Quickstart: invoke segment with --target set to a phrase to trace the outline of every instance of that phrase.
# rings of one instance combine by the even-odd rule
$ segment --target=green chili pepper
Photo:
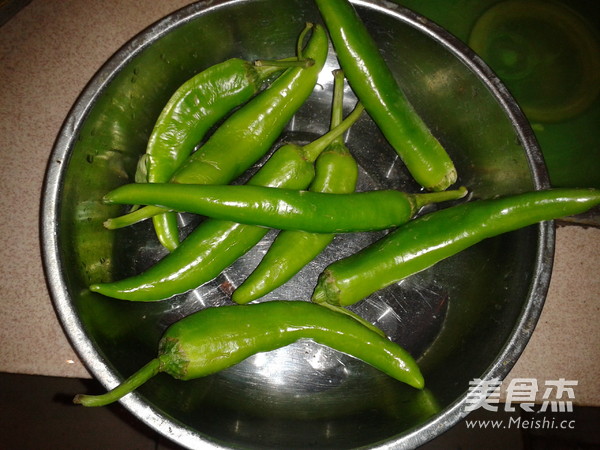
[[[104,197],[105,203],[136,204],[146,204],[159,206],[172,210],[199,214],[217,219],[284,230],[300,230],[316,233],[338,233],[382,230],[396,227],[407,222],[423,206],[432,203],[460,199],[468,193],[465,188],[454,190],[417,194],[408,194],[395,190],[379,190],[342,194],[315,192],[286,188],[246,185],[182,185],[166,183],[128,184],[115,189]]]
[[[162,300],[195,288],[215,278],[225,269],[259,242],[268,233],[266,228],[213,219],[208,219],[198,225],[194,231],[172,252],[146,271],[135,276],[110,283],[103,283],[90,286],[91,290],[108,296],[125,300],[140,301],[149,301]],[[352,125],[358,118],[364,109],[359,104],[342,124],[317,140],[303,147],[292,144],[285,145],[278,149],[252,178],[248,181],[249,185],[296,189],[305,189],[314,177],[314,162],[320,153],[335,139]],[[157,184],[139,184],[138,186],[160,186]],[[169,186],[179,186],[174,183]]]
[[[324,29],[318,25],[312,27],[312,34],[300,58],[309,59],[315,63],[307,68],[297,67],[289,68],[267,88],[226,119],[209,138],[206,143],[189,157],[171,177],[170,182],[177,183],[226,184],[238,177],[266,153],[272,146],[294,114],[312,93],[328,53],[328,41]],[[162,208],[147,206],[126,215],[107,220],[106,225],[111,229],[124,227],[167,211]]]
[[[154,127],[148,142],[146,166],[148,182],[167,182],[212,127],[229,112],[252,98],[272,75],[292,66],[307,67],[313,63],[307,60],[300,61],[296,58],[278,61],[250,62],[237,58],[233,58],[208,68],[187,81],[174,93],[162,111]]]
[[[299,230],[287,230],[279,233],[258,265],[246,279],[232,294],[232,300],[239,304],[244,304],[265,295],[289,280],[328,246],[334,238],[334,234],[316,233],[310,233]],[[315,177],[309,189],[316,192],[343,193],[354,192],[358,175],[358,165],[345,145],[343,138],[339,137],[318,157],[315,163]],[[330,127],[334,128],[342,122],[343,112],[344,84],[345,77],[342,70],[334,70],[334,79],[333,102]]]
[[[415,180],[428,190],[444,190],[456,181],[457,175],[454,165],[448,154],[417,113],[404,94],[382,56],[377,45],[357,13],[348,0],[315,0],[328,30],[341,67],[350,85],[365,108],[400,157]]]
[[[423,377],[416,363],[410,354],[397,344],[365,327],[356,321],[342,314],[309,302],[301,301],[272,301],[252,305],[211,307],[190,315],[171,325],[165,332],[158,345],[158,356],[114,389],[102,395],[77,395],[73,402],[87,406],[103,406],[116,401],[136,389],[158,373],[164,372],[179,380],[190,380],[206,376],[228,368],[257,353],[275,350],[289,345],[301,339],[308,339],[359,359],[392,377],[418,389],[425,387]]]
[[[321,275],[313,295],[313,302],[349,306],[379,290],[427,268],[485,239],[539,222],[582,213],[600,203],[600,190],[586,189],[557,189],[536,191],[494,199],[475,201],[427,214],[399,228],[375,243],[355,254],[335,262],[328,266]]]
[[[237,58],[233,58],[210,67],[196,75],[181,85],[168,101],[158,118],[150,136],[142,164],[138,166],[146,177],[136,173],[136,182],[144,177],[146,182],[168,182],[174,173],[189,156],[213,126],[235,108],[250,100],[262,87],[263,83],[276,73],[282,71],[287,67],[298,66],[307,67],[313,61],[293,59],[266,62],[260,65]],[[175,215],[170,212],[152,217],[159,242],[172,251],[179,243],[178,229]]]

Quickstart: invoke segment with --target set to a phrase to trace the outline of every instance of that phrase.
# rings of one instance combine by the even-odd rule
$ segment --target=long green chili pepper
[[[193,151],[209,130],[230,111],[251,99],[271,76],[290,67],[307,67],[313,64],[310,60],[298,60],[297,58],[256,63],[237,58],[233,58],[212,66],[196,75],[180,86],[164,107],[150,135],[146,152],[147,182],[168,182],[176,171]]]
[[[348,0],[315,0],[328,30],[341,67],[345,74],[350,85],[365,108],[400,157],[415,180],[428,190],[444,190],[456,181],[457,175],[453,162],[447,153],[414,109],[399,86],[381,54],[377,45],[357,13]]]
[[[314,302],[343,306],[350,306],[375,292],[429,267],[485,239],[540,222],[581,213],[600,204],[600,190],[586,189],[557,189],[536,191],[494,199],[475,201],[427,214],[399,228],[356,254],[332,263],[321,274],[312,298]]]
[[[296,66],[307,67],[312,61],[294,59],[267,61],[260,65],[237,58],[232,58],[228,60],[212,66],[196,75],[181,85],[171,97],[160,114],[150,136],[141,167],[145,173],[145,182],[168,182],[174,173],[189,156],[213,126],[235,108],[250,100],[270,77],[286,68]],[[159,240],[168,250],[172,250],[180,243],[175,213],[165,213],[153,217],[154,227]],[[142,177],[136,173],[136,181]]]
[[[171,325],[165,332],[158,345],[158,356],[114,389],[102,395],[77,395],[73,402],[87,406],[103,406],[117,401],[140,386],[160,372],[164,372],[179,380],[190,380],[206,376],[228,368],[257,353],[275,350],[289,345],[301,339],[308,339],[359,359],[392,377],[418,389],[425,387],[423,377],[413,357],[402,347],[345,315],[309,302],[301,301],[272,301],[252,305],[211,307],[190,315]]]
[[[243,185],[182,185],[166,183],[130,184],[119,187],[104,196],[105,203],[136,204],[146,204],[159,206],[172,210],[199,214],[217,219],[284,230],[300,230],[316,233],[333,233],[371,231],[393,228],[405,223],[423,206],[432,203],[460,199],[468,193],[465,188],[454,190],[416,194],[408,194],[392,189],[339,194],[261,186]]]
[[[135,276],[114,282],[91,285],[90,290],[115,298],[134,301],[149,301],[162,300],[195,288],[215,278],[225,269],[259,242],[267,232],[266,228],[213,219],[207,219],[198,225],[194,231],[173,251],[147,270]],[[248,185],[295,189],[305,189],[314,177],[314,162],[321,152],[335,139],[352,125],[360,116],[364,108],[359,105],[348,116],[341,125],[315,141],[302,147],[294,144],[287,144],[278,149],[248,182]],[[139,184],[138,186],[160,186],[157,184]]]
[[[171,177],[170,182],[176,183],[223,184],[231,182],[249,168],[269,150],[293,116],[314,90],[319,74],[326,61],[328,50],[328,40],[324,29],[319,25],[311,26],[312,34],[300,58],[309,59],[315,62],[308,68],[298,67],[289,68],[268,87],[227,118],[200,148],[189,157]],[[110,219],[105,224],[109,229],[121,228],[167,211],[161,208],[146,206],[126,215]]]
[[[328,246],[334,238],[334,234],[316,233],[310,233],[299,230],[287,230],[279,233],[258,265],[246,279],[232,294],[232,300],[239,304],[244,304],[265,295],[289,280]],[[358,166],[355,160],[344,143],[344,139],[340,136],[318,157],[315,163],[315,177],[308,190],[317,192],[346,193],[354,192],[358,176]],[[333,101],[330,127],[334,128],[342,121],[343,113],[344,83],[345,77],[342,70],[334,70],[334,80]]]

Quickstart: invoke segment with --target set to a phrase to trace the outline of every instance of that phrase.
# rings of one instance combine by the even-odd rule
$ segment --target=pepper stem
[[[300,34],[298,39],[297,42],[296,53],[299,60],[303,59],[303,53],[304,43],[307,33],[312,29],[314,25],[312,23],[308,22],[309,23],[306,23],[305,27]]]
[[[413,208],[414,213],[424,206],[433,203],[437,203],[447,201],[460,199],[466,196],[468,192],[467,187],[461,187],[455,190],[449,190],[437,192],[432,192],[417,194],[411,194],[409,195]]]
[[[79,394],[74,397],[73,401],[74,403],[89,407],[104,406],[117,401],[139,387],[161,371],[161,362],[159,358],[155,358],[148,363],[139,370],[116,387],[104,394],[98,395],[93,395]]]
[[[254,62],[255,66],[262,67],[301,67],[306,68],[314,65],[314,61],[310,58],[303,58],[303,52],[304,42],[308,31],[312,29],[314,25],[311,23],[306,23],[305,27],[300,34],[297,40],[296,49],[296,58],[289,58],[278,60],[257,60]]]
[[[314,162],[321,152],[351,127],[358,119],[364,110],[362,103],[358,102],[353,110],[342,122],[327,133],[316,140],[304,146],[303,149],[305,159],[310,162]]]
[[[330,129],[333,129],[341,124],[343,120],[343,109],[344,89],[344,85],[345,75],[341,69],[337,69],[332,72],[334,77],[334,84],[332,105],[331,116]],[[341,136],[336,139],[341,140]]]
[[[274,68],[283,68],[296,67],[307,68],[314,65],[314,60],[310,58],[301,59],[294,57],[292,58],[288,58],[277,60],[255,60],[253,64],[257,67]]]
[[[158,207],[150,205],[151,206],[145,206],[132,212],[120,216],[107,219],[103,224],[105,228],[112,230],[126,227],[150,218],[156,215],[168,211],[164,208]]]

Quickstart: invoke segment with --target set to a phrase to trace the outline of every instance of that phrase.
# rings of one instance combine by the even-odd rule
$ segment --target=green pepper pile
[[[308,24],[300,35],[295,56],[281,60],[248,62],[236,58],[211,67],[182,85],[165,107],[156,124],[136,174],[136,182],[107,193],[104,202],[144,206],[125,215],[106,220],[105,227],[115,230],[152,217],[158,240],[171,252],[148,270],[133,277],[90,286],[90,290],[109,297],[132,301],[159,301],[196,288],[213,279],[262,240],[270,228],[281,230],[259,265],[232,294],[233,305],[203,309],[170,326],[159,343],[159,355],[115,389],[99,396],[78,395],[75,402],[94,407],[116,401],[161,371],[184,380],[208,375],[237,363],[256,353],[276,349],[307,338],[361,359],[398,380],[422,390],[424,379],[413,357],[367,321],[345,308],[482,240],[542,221],[580,213],[600,204],[600,191],[589,189],[558,189],[532,192],[489,200],[470,200],[413,218],[423,205],[465,198],[466,188],[449,189],[458,179],[452,160],[406,99],[356,11],[347,0],[315,0],[326,26]],[[361,116],[364,108],[420,185],[430,193],[408,194],[390,190],[355,192],[358,167],[342,136]],[[228,185],[243,174],[269,151],[287,124],[312,93],[328,55],[328,31],[341,68],[335,71],[330,132],[305,146],[287,144],[277,149],[245,185]],[[311,301],[274,301],[251,303],[284,284],[329,245],[337,233],[393,229],[391,233],[355,254],[330,264],[317,279]],[[190,212],[208,217],[180,243],[175,213]],[[343,90],[346,79],[359,101],[347,118],[342,115]],[[220,120],[225,119],[197,150],[197,145]]]

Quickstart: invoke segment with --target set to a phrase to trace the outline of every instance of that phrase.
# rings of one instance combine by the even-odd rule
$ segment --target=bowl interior
[[[161,374],[123,401],[141,420],[187,447],[209,442],[224,446],[323,447],[374,445],[385,442],[423,442],[446,428],[432,431],[432,423],[462,401],[472,379],[505,374],[514,361],[515,354],[500,367],[499,360],[512,345],[517,353],[523,344],[522,321],[532,306],[540,307],[538,279],[549,263],[539,258],[552,244],[540,225],[490,239],[370,297],[353,307],[419,358],[428,387],[424,392],[415,392],[355,359],[310,342],[299,342],[278,351],[258,355],[214,376],[183,383]],[[231,303],[229,293],[250,273],[275,235],[272,231],[261,243],[212,282],[166,301],[140,304],[109,299],[87,291],[89,283],[123,278],[144,270],[166,254],[155,239],[150,221],[110,233],[101,225],[105,219],[122,213],[120,208],[101,204],[102,195],[116,186],[133,181],[136,164],[160,110],[176,88],[194,74],[229,57],[274,58],[292,56],[298,35],[306,21],[320,22],[319,12],[309,0],[259,0],[196,3],[166,18],[131,41],[100,70],[71,112],[59,137],[49,171],[45,210],[54,220],[45,228],[47,267],[57,309],[69,337],[92,372],[107,386],[112,386],[155,356],[157,343],[166,326],[200,308]],[[354,3],[408,97],[456,162],[460,184],[467,186],[476,199],[540,188],[545,182],[537,148],[529,139],[510,98],[486,69],[446,33],[404,9],[386,9],[376,2]],[[418,188],[366,114],[350,131],[347,144],[360,164],[359,190],[393,188],[417,192]],[[282,134],[281,141],[308,142],[327,131],[333,78],[330,72],[339,66],[332,50],[314,93]],[[287,284],[263,299],[309,299],[318,274],[328,263],[354,251],[381,237],[383,233],[340,234],[329,248]],[[190,231],[201,219],[184,213],[179,217],[185,233]],[[349,88],[346,98],[348,112],[356,100]],[[414,437],[414,430],[431,427],[423,436]]]

